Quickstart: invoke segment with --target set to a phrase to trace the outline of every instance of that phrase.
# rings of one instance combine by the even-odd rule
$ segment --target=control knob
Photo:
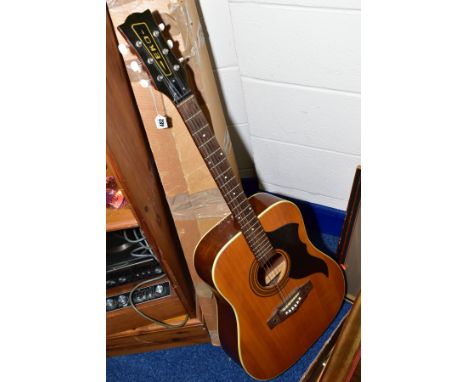
[[[118,302],[119,306],[124,307],[122,306],[127,306],[128,302],[128,297],[125,295],[120,295],[118,298]]]
[[[117,303],[115,299],[111,298],[107,298],[109,299],[106,299],[106,311],[110,311],[115,309],[117,307]]]
[[[144,291],[141,291],[143,292],[139,292],[135,297],[135,301],[138,303],[142,303],[141,302],[145,301],[146,297],[146,295]]]

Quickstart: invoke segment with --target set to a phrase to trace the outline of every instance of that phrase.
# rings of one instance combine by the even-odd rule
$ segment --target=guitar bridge
[[[272,329],[280,323],[285,320],[299,309],[300,305],[304,302],[312,288],[312,284],[310,280],[307,283],[293,291],[286,301],[278,307],[272,317],[267,322],[268,326]]]

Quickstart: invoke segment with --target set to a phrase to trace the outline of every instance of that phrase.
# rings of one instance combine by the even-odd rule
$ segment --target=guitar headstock
[[[118,27],[118,28],[140,58],[142,63],[145,67],[153,84],[157,89],[165,94],[176,104],[180,102],[191,94],[184,68],[171,51],[170,47],[163,36],[164,24],[158,26],[149,9],[141,13],[134,13],[128,16],[123,24]]]

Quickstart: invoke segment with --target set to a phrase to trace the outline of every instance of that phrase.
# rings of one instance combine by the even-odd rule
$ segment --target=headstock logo
[[[154,59],[162,74],[166,76],[172,75],[172,72],[163,55],[159,47],[151,33],[149,28],[146,23],[142,22],[140,23],[136,23],[131,25],[132,29],[142,42],[150,55]]]

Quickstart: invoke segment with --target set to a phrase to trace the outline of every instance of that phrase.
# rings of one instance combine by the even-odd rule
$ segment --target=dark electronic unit
[[[154,256],[143,235],[139,229],[130,229],[120,231],[108,232],[106,239],[106,289],[138,281],[141,281],[159,276],[164,273],[159,263]]]
[[[133,294],[133,303],[136,305],[149,301],[161,298],[170,295],[170,285],[168,281],[156,284],[146,287],[138,288]],[[106,297],[106,312],[112,311],[130,306],[129,297],[130,299],[130,292],[126,292],[119,295],[112,296]]]

